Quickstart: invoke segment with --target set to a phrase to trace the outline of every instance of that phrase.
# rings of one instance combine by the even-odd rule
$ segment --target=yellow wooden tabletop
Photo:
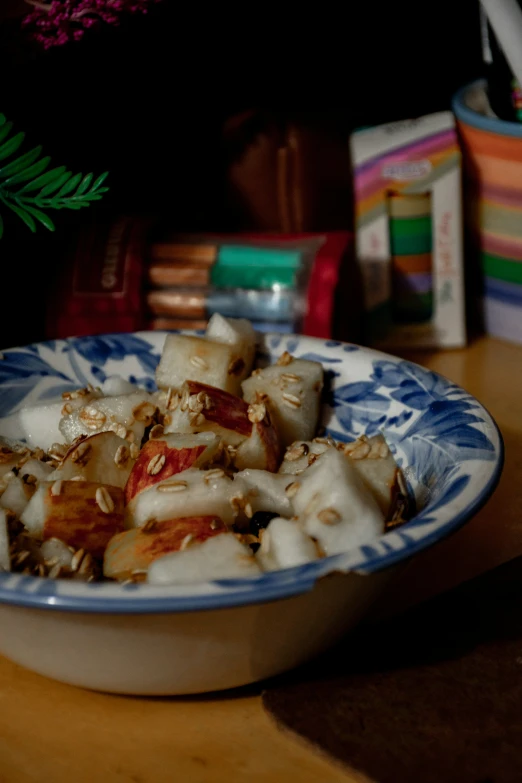
[[[279,731],[262,709],[259,686],[220,696],[172,699],[123,697],[90,692],[56,683],[24,670],[0,658],[0,783],[84,783],[166,783],[200,783],[261,782],[328,783],[335,781],[358,783],[367,779],[335,765],[298,740]],[[489,408],[504,434],[506,446],[506,468],[494,501],[459,533],[416,559],[381,608],[384,612],[409,603],[413,579],[417,596],[423,597],[453,585],[522,552],[522,348],[483,338],[466,350],[409,356],[449,377],[477,396]]]

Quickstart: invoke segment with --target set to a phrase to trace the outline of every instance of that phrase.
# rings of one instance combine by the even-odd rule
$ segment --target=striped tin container
[[[393,320],[397,323],[421,323],[430,320],[433,316],[432,249],[433,242],[432,231],[431,192],[411,194],[398,191],[389,191],[387,198],[392,269],[393,305]]]
[[[468,201],[467,220],[479,256],[484,279],[483,292],[485,330],[491,335],[522,344],[522,125],[500,120],[493,115],[489,107],[484,82],[480,81],[459,90],[453,101],[453,109],[458,120],[465,161],[465,168],[471,196]]]

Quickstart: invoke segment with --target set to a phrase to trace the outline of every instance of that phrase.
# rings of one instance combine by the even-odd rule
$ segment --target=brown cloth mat
[[[358,631],[325,655],[284,678],[272,680],[263,696],[264,706],[281,727],[291,730],[324,752],[379,783],[522,783],[522,556],[458,588],[396,618]]]

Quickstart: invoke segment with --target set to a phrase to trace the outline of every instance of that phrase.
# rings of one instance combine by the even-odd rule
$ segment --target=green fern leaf
[[[4,225],[2,216],[0,214],[0,239],[3,237]]]
[[[92,192],[99,190],[99,189],[107,177],[108,176],[108,172],[104,172],[96,179],[92,186],[91,191]],[[108,191],[108,188],[104,189]]]
[[[0,113],[0,127],[4,125],[6,123],[6,119],[5,115],[4,115]]]
[[[11,188],[13,185],[31,180],[36,177],[39,177],[47,168],[50,162],[50,157],[44,157],[25,169],[14,175],[5,181],[5,186]]]
[[[2,168],[0,168],[0,177],[4,179],[9,177],[23,170],[37,160],[38,160],[42,150],[41,145],[24,154],[7,164]]]
[[[55,188],[61,186],[56,184],[66,170],[66,166],[61,166],[49,170],[29,182],[17,192],[20,195],[32,191],[42,189],[51,182]]]
[[[85,176],[79,185],[74,195],[75,199],[79,197],[87,191],[91,183],[93,178],[93,174],[91,173]]]
[[[64,185],[56,195],[56,198],[61,198],[70,193],[75,189],[82,179],[82,174],[77,174],[72,176],[70,180]]]
[[[0,122],[0,142],[3,142],[6,137],[8,136],[12,129],[13,125],[13,123],[9,122],[2,125]]]
[[[23,208],[13,203],[8,203],[9,208],[22,219],[33,233],[34,233],[36,229],[36,225],[33,219],[29,213]]]
[[[24,208],[28,213],[34,217],[44,225],[48,230],[53,231],[55,230],[55,226],[52,220],[47,214],[40,210],[34,207],[24,203]]]
[[[21,132],[14,136],[10,139],[4,142],[0,147],[0,160],[4,160],[15,152],[21,145],[25,137],[25,133]]]
[[[61,188],[63,184],[69,180],[72,175],[70,171],[65,170],[63,174],[59,178],[43,188],[42,189],[37,198],[46,197]]]

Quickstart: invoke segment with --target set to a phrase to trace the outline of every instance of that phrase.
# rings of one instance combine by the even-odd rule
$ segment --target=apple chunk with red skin
[[[217,516],[196,516],[149,523],[146,527],[129,530],[114,536],[107,546],[104,557],[104,576],[124,581],[137,572],[146,572],[150,564],[156,559],[169,553],[179,551],[189,535],[189,541],[201,543],[211,537],[228,531],[225,525]]]
[[[124,491],[126,505],[139,493],[149,488],[155,484],[192,467],[202,468],[208,465],[218,451],[220,441],[216,434],[207,432],[192,434],[176,434],[168,435],[158,439],[149,440],[142,448],[129,476]]]
[[[93,482],[73,481],[42,482],[21,516],[21,520],[31,536],[44,540],[57,538],[75,549],[83,549],[89,552],[96,558],[102,558],[107,545],[114,535],[124,530],[123,515],[123,493],[122,489]]]
[[[268,412],[262,418],[243,400],[220,389],[194,381],[186,381],[181,390],[181,399],[176,409],[170,415],[165,428],[165,432],[182,432],[211,431],[219,435],[225,444],[241,450],[240,463],[241,469],[249,467],[276,471],[279,464],[280,450],[278,436]]]

